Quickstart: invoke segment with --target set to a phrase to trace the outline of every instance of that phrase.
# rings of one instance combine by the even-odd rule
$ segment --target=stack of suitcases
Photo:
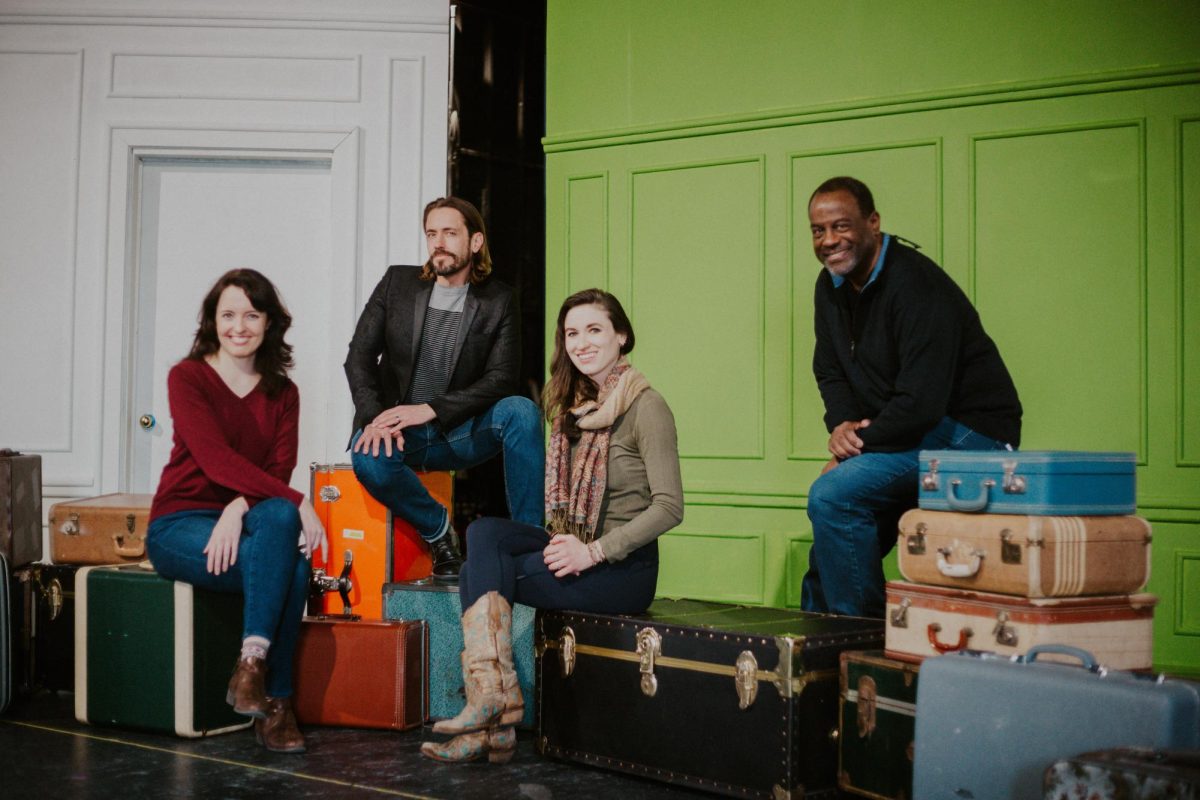
[[[924,451],[921,455],[920,506],[900,518],[897,562],[905,581],[888,582],[885,652],[843,655],[840,784],[844,789],[872,797],[999,798],[1039,796],[1045,780],[1046,796],[1059,797],[1052,788],[1086,751],[1120,747],[1193,748],[1200,746],[1200,694],[1194,684],[1151,676],[1154,596],[1137,593],[1149,577],[1151,530],[1135,511],[1135,459],[1132,453]],[[1088,797],[1124,796],[1091,792]]]
[[[1136,593],[1149,577],[1151,531],[1148,522],[1132,514],[1135,509],[1135,462],[1133,453],[922,451],[918,507],[901,517],[897,547],[899,568],[906,581],[888,582],[885,651],[843,653],[842,665],[839,785],[845,790],[872,797],[912,797],[919,685],[927,679],[921,663],[930,657],[962,651],[987,651],[1008,657],[1022,655],[1040,644],[1070,645],[1087,651],[1108,670],[1150,670],[1154,596]],[[1042,653],[1042,660],[1076,661],[1070,654]]]

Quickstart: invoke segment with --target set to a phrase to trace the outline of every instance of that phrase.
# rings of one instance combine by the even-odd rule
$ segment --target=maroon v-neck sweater
[[[238,496],[244,496],[251,506],[264,499],[281,496],[298,505],[305,497],[287,485],[297,461],[299,398],[297,387],[289,381],[275,397],[268,397],[259,385],[244,397],[238,397],[207,362],[187,359],[174,366],[168,376],[168,397],[174,428],[173,446],[169,461],[163,470],[151,510],[150,519],[185,510],[208,509],[221,510]]]

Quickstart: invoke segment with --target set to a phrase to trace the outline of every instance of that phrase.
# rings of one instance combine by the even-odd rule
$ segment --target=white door
[[[229,268],[248,267],[260,271],[275,283],[294,321],[286,340],[294,346],[295,366],[291,376],[301,391],[301,412],[298,469],[293,473],[292,486],[307,493],[309,462],[325,460],[329,424],[349,426],[348,421],[328,419],[334,392],[345,393],[343,376],[327,374],[335,356],[330,349],[344,350],[346,341],[331,341],[331,179],[329,159],[266,159],[145,157],[140,159],[136,187],[138,199],[132,233],[136,255],[136,330],[133,337],[130,416],[126,423],[126,467],[130,491],[153,493],[172,446],[172,428],[166,393],[166,374],[188,352],[194,338],[201,301],[214,282]]]

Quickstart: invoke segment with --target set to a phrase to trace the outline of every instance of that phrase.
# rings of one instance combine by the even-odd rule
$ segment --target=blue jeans
[[[544,563],[543,551],[550,539],[545,529],[504,519],[482,518],[471,523],[467,530],[467,557],[459,577],[460,602],[464,612],[486,593],[497,590],[509,603],[521,603],[535,608],[560,609],[611,614],[635,614],[644,612],[653,600],[656,589],[658,571],[657,542],[641,547],[624,560],[598,564],[577,575],[557,578]]]
[[[914,449],[890,453],[868,452],[846,459],[814,482],[809,493],[807,513],[813,527],[813,543],[809,556],[809,569],[802,582],[801,606],[803,610],[882,618],[886,609],[882,560],[897,542],[899,515],[917,505],[919,451],[925,449],[976,450],[1009,449],[1007,445],[978,433],[946,416]]]
[[[301,529],[298,509],[289,501],[279,497],[258,502],[244,516],[236,563],[219,576],[207,571],[207,557],[203,551],[220,516],[220,510],[200,510],[183,511],[156,518],[148,528],[147,553],[158,574],[165,578],[189,583],[196,587],[214,591],[244,594],[243,637],[260,635],[271,642],[267,659],[266,693],[272,697],[286,697],[292,694],[293,661],[301,622],[307,602],[311,565],[297,547]]]
[[[413,470],[453,470],[477,465],[503,451],[506,498],[512,519],[540,527],[543,519],[544,499],[544,453],[540,411],[532,401],[523,397],[511,396],[502,399],[482,414],[445,433],[432,423],[405,428],[403,449],[394,448],[390,458],[381,447],[378,456],[352,450],[363,431],[357,430],[351,442],[352,463],[356,477],[373,497],[398,516],[409,522],[427,542],[440,537],[448,522],[448,511],[431,497]]]

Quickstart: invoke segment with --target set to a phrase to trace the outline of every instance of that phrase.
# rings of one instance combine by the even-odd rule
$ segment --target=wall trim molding
[[[128,10],[55,10],[0,10],[0,25],[68,25],[91,26],[249,28],[282,28],[336,31],[394,32],[445,35],[449,25],[449,14],[444,18],[375,12],[359,17],[343,14],[299,13],[292,12],[275,16],[266,11],[249,12],[241,14],[227,12],[207,14],[197,9],[173,11],[157,10],[144,13]]]
[[[1185,126],[1200,124],[1200,116],[1188,115],[1176,118],[1173,134],[1175,138],[1174,145],[1175,206],[1176,216],[1175,220],[1176,234],[1174,260],[1176,303],[1176,346],[1175,359],[1176,389],[1175,439],[1176,444],[1175,467],[1190,468],[1200,467],[1200,460],[1186,452],[1185,432],[1187,399],[1187,363],[1186,359],[1188,348],[1185,323],[1188,306],[1186,293],[1188,281],[1185,267],[1186,249],[1185,213],[1186,187],[1184,182],[1185,140]]]
[[[1200,83],[1200,62],[1162,67],[1081,74],[1044,80],[990,84],[813,106],[779,109],[768,112],[745,113],[603,130],[549,135],[542,139],[544,153],[552,153],[781,127],[1022,101],[1184,85]]]

